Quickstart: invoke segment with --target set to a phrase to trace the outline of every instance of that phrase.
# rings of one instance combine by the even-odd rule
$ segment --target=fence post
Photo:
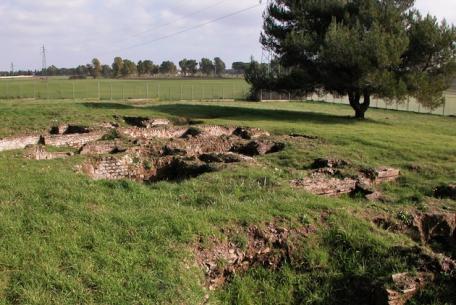
[[[409,109],[410,103],[410,97],[408,97],[407,104],[407,112],[408,112],[410,108]]]
[[[445,116],[445,115],[446,101],[446,99],[443,104],[443,110],[442,115]]]
[[[98,100],[101,100],[100,84],[100,83],[99,79],[97,82],[97,90]]]

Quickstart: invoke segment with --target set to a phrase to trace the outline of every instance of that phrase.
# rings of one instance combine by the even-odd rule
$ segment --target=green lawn
[[[83,80],[78,80],[58,79],[50,78],[48,81],[44,80],[25,79],[19,80],[0,80],[0,99],[23,98],[64,99],[98,99],[107,100],[144,99],[179,100],[183,99],[188,100],[221,99],[245,99],[249,86],[243,79],[185,79],[177,80],[173,79],[167,80],[121,80],[105,79],[95,80],[91,79]]]
[[[316,103],[178,102],[105,102],[47,100],[0,100],[0,137],[42,131],[57,123],[77,123],[91,125],[112,121],[114,115],[129,115],[194,118],[209,124],[241,125],[266,129],[275,135],[295,133],[318,136],[320,140],[292,142],[283,152],[262,157],[258,166],[240,165],[179,183],[161,182],[150,186],[128,181],[94,181],[74,171],[74,167],[83,161],[83,157],[48,161],[25,161],[20,150],[0,154],[0,304],[203,304],[207,294],[209,304],[353,304],[357,281],[369,282],[399,272],[414,271],[405,258],[392,250],[396,246],[410,246],[414,244],[408,237],[381,230],[366,220],[365,213],[372,212],[395,214],[418,208],[425,211],[434,200],[429,198],[435,186],[456,181],[456,122],[454,118],[392,111],[370,110],[366,121],[352,120],[352,111],[348,106]],[[296,246],[293,259],[277,271],[257,267],[237,276],[221,289],[211,292],[204,287],[204,272],[195,262],[194,251],[197,240],[223,236],[222,229],[259,225],[278,218],[292,226],[308,222],[318,229],[304,243]],[[399,181],[383,187],[383,192],[392,199],[390,203],[370,203],[362,199],[317,197],[289,187],[289,180],[303,176],[314,158],[329,156],[349,160],[357,166],[392,166],[400,168],[403,173]],[[442,291],[436,283],[415,298],[413,304],[454,304],[454,290]],[[455,201],[438,201],[446,210],[456,210]],[[327,221],[321,222],[322,213],[329,215]],[[419,166],[419,171],[410,170],[411,166]]]

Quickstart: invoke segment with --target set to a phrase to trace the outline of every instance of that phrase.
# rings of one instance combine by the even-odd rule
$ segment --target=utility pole
[[[15,63],[11,62],[10,71],[10,75],[13,76],[14,76],[14,64]]]
[[[46,77],[47,65],[46,50],[45,45],[43,45],[41,50],[42,56],[42,73],[44,77]]]

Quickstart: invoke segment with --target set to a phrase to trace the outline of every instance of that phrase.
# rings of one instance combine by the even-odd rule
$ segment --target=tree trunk
[[[363,119],[365,118],[365,114],[368,109],[370,106],[370,95],[367,93],[363,93],[364,99],[363,103],[360,103],[361,98],[361,94],[358,92],[350,92],[349,95],[349,99],[351,107],[355,110],[355,117],[358,119]]]

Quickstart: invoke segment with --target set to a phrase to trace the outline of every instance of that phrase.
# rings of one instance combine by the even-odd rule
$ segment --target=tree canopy
[[[456,73],[456,29],[445,22],[440,23],[432,16],[422,16],[414,7],[414,0],[329,0],[325,1],[305,0],[273,0],[269,5],[264,17],[264,30],[261,36],[261,43],[276,56],[280,69],[268,69],[258,64],[250,65],[246,77],[256,90],[262,89],[287,90],[293,89],[308,92],[324,92],[348,96],[357,118],[364,118],[372,96],[380,97],[386,100],[395,100],[402,101],[408,96],[414,97],[422,104],[432,109],[444,103],[443,91],[449,87]]]

